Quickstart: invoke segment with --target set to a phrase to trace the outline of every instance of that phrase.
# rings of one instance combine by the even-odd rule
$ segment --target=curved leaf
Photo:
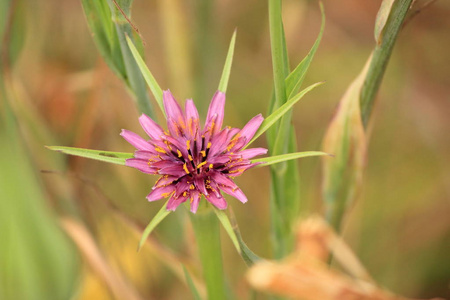
[[[97,150],[88,149],[71,147],[57,146],[46,146],[48,149],[61,152],[66,154],[71,155],[88,158],[105,162],[122,165],[126,165],[125,164],[126,159],[133,158],[133,154],[131,153],[116,152]]]
[[[226,59],[221,78],[218,90],[224,93],[226,93],[228,83],[231,70],[231,68],[234,52],[236,37],[236,33],[237,31],[235,30],[232,36],[232,38],[230,42],[229,48]]]
[[[266,166],[286,161],[305,157],[320,156],[333,156],[329,154],[324,152],[316,151],[307,151],[305,152],[301,152],[291,153],[280,155],[263,158],[251,160],[253,161],[250,162],[255,163],[263,163],[259,165],[258,166],[261,167]]]
[[[166,207],[168,203],[169,199],[162,207],[158,212],[152,219],[146,227],[141,237],[138,247],[138,251],[140,250],[145,242],[145,241],[151,233],[161,221],[169,215],[172,211],[167,210]]]

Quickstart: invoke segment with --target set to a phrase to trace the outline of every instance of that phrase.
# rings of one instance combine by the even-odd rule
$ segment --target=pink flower
[[[240,188],[232,180],[248,169],[256,165],[249,160],[253,157],[267,153],[267,149],[257,148],[242,150],[252,138],[263,121],[261,114],[257,115],[246,124],[243,129],[226,127],[222,129],[224,114],[225,94],[217,90],[211,102],[203,131],[200,126],[198,112],[191,98],[185,102],[185,113],[169,91],[164,91],[163,96],[164,107],[167,117],[168,132],[164,130],[148,116],[144,114],[139,118],[140,124],[151,139],[147,140],[134,133],[127,130],[122,130],[121,136],[137,149],[133,158],[126,161],[126,165],[137,169],[145,173],[162,175],[146,198],[150,201],[171,197],[167,205],[167,210],[174,210],[182,203],[189,199],[192,213],[196,212],[202,195],[211,203],[219,209],[225,209],[228,205],[221,192],[228,194],[245,203],[247,198]]]

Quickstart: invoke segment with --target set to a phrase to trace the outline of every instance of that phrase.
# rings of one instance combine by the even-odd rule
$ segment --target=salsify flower
[[[219,209],[224,209],[228,206],[221,192],[231,195],[244,203],[248,201],[245,195],[232,179],[258,164],[249,161],[253,157],[267,153],[267,149],[261,148],[243,149],[250,141],[263,121],[261,113],[252,119],[241,129],[228,127],[222,128],[224,116],[225,94],[219,91],[216,92],[210,104],[203,130],[200,125],[198,112],[193,101],[189,98],[185,104],[185,113],[169,91],[163,91],[163,97],[164,110],[166,114],[168,131],[164,130],[148,116],[144,114],[138,120],[150,139],[147,140],[128,130],[122,130],[121,136],[137,149],[133,158],[126,160],[126,165],[137,169],[145,173],[161,175],[146,198],[150,201],[170,197],[167,206],[167,210],[174,210],[182,203],[189,200],[191,212],[196,213],[202,195],[212,204]]]

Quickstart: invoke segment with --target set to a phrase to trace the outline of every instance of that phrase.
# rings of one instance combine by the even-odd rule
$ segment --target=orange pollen
[[[184,165],[183,163],[183,168],[187,175],[188,173],[189,175],[189,170],[187,168],[186,162]]]
[[[177,148],[177,153],[179,158],[182,157],[182,154],[180,150],[178,149]]]
[[[200,152],[202,156],[202,157],[206,157],[206,152],[204,150],[200,151]]]
[[[206,162],[207,161],[203,162],[198,165],[197,164],[197,169],[199,169],[206,164],[208,163]]]
[[[213,164],[212,163],[209,165],[209,169],[212,169],[213,168]]]
[[[162,153],[166,153],[167,152],[163,149],[159,147],[155,147],[155,150],[158,152]]]

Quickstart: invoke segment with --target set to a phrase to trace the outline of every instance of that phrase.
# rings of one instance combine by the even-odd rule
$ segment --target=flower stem
[[[225,284],[223,268],[221,247],[219,221],[211,208],[206,209],[198,212],[194,215],[190,214],[196,238],[199,255],[202,264],[203,274],[207,289],[208,299],[226,300]]]
[[[367,128],[368,121],[369,121],[375,97],[379,88],[391,54],[397,37],[409,8],[413,0],[396,0],[393,5],[387,21],[383,31],[383,36],[380,42],[376,46],[373,53],[373,57],[365,80],[361,91],[360,98],[361,114],[364,127]]]

